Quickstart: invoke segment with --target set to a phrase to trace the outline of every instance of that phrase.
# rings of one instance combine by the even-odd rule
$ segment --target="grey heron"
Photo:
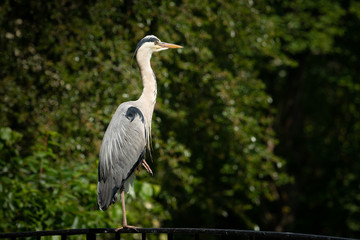
[[[157,52],[171,48],[182,48],[182,46],[163,42],[153,35],[147,35],[137,45],[134,55],[135,56],[140,70],[143,83],[143,90],[139,100],[126,102],[119,105],[112,118],[106,130],[103,138],[99,155],[98,178],[97,199],[100,210],[106,210],[110,204],[114,204],[117,200],[118,191],[120,194],[123,212],[123,228],[136,228],[127,224],[125,205],[124,191],[128,191],[129,187],[132,183],[132,178],[135,170],[142,164],[148,173],[152,174],[152,170],[146,162],[145,159],[146,146],[149,146],[151,130],[151,122],[157,95],[157,85],[155,76],[150,63],[152,53]]]

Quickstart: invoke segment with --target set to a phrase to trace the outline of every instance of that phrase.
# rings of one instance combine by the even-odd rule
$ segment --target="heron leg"
[[[116,232],[122,229],[126,229],[125,228],[129,229],[133,229],[133,230],[137,231],[136,227],[134,226],[127,225],[126,211],[125,206],[125,202],[124,189],[125,188],[121,189],[121,195],[120,193],[121,197],[123,213],[123,226],[124,227],[118,228],[115,230]]]
[[[146,159],[143,159],[142,164],[144,168],[145,168],[147,172],[153,176],[153,173],[150,167],[145,160]]]

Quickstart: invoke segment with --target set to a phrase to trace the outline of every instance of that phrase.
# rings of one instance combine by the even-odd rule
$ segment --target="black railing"
[[[97,228],[95,229],[79,229],[57,230],[44,231],[24,232],[0,233],[0,238],[7,238],[13,240],[20,238],[29,237],[40,240],[44,236],[61,236],[61,240],[66,240],[68,236],[77,235],[83,235],[85,240],[96,240],[98,234],[104,234],[113,235],[113,239],[120,240],[121,234],[140,234],[142,240],[146,240],[148,234],[167,234],[167,240],[173,240],[175,235],[181,235],[192,236],[185,239],[206,239],[207,236],[216,236],[220,239],[249,239],[253,240],[270,239],[306,240],[349,240],[350,238],[335,237],[329,236],[304,234],[285,232],[256,231],[244,230],[222,229],[189,228],[138,228],[136,231],[132,229],[122,229],[116,232],[114,228]]]

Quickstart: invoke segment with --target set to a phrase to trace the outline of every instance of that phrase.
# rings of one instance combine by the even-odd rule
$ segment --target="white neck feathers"
[[[156,103],[157,89],[157,85],[155,76],[153,71],[151,67],[150,61],[152,54],[151,50],[145,48],[145,49],[140,48],[136,55],[137,62],[139,66],[143,83],[143,91],[138,101],[140,102],[140,106],[144,106],[141,109],[146,119],[146,126],[148,133],[148,144],[151,132],[151,122],[155,104]]]

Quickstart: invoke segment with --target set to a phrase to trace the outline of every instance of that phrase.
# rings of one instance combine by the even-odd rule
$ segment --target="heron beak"
[[[164,42],[160,42],[159,44],[158,42],[158,45],[164,48],[183,48],[182,46],[174,44]]]

